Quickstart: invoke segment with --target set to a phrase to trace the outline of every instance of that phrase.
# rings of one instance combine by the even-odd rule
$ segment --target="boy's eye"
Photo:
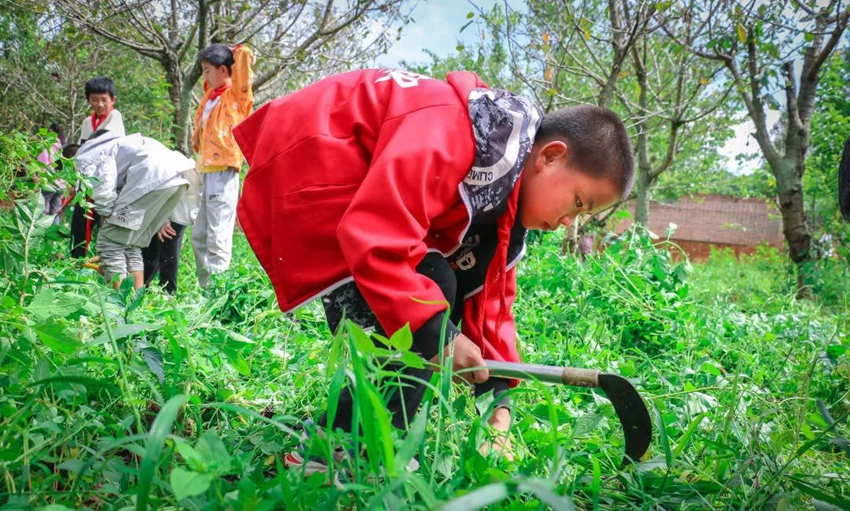
[[[580,198],[576,197],[576,207],[578,208],[582,208],[583,206],[583,204]]]

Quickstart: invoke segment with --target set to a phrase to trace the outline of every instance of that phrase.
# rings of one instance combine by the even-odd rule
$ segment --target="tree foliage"
[[[806,267],[812,258],[811,239],[804,209],[803,178],[806,168],[806,154],[810,144],[812,121],[821,69],[843,36],[850,14],[850,7],[839,0],[825,2],[797,0],[789,4],[752,1],[734,3],[719,0],[697,3],[673,10],[665,22],[666,31],[701,57],[723,64],[755,127],[755,138],[777,183],[777,201],[783,220],[783,231],[788,245],[790,258],[798,265],[798,285],[802,295],[808,288]],[[773,138],[767,120],[767,108],[782,110],[784,122],[779,143]],[[693,19],[706,26],[706,36],[690,43],[682,39],[683,29]]]
[[[101,41],[65,22],[51,10],[48,2],[40,0],[29,4],[3,4],[0,8],[0,31],[10,35],[0,42],[0,87],[3,91],[3,99],[0,103],[0,125],[6,130],[34,131],[57,121],[65,128],[68,141],[76,141],[84,118],[90,114],[90,108],[86,102],[83,88],[85,81],[94,76],[108,75],[116,82],[118,100],[116,106],[123,112],[127,131],[138,131],[162,140],[169,140],[172,126],[172,107],[167,98],[168,86],[161,71],[133,51],[108,41]]]
[[[841,217],[838,205],[838,168],[845,142],[850,134],[850,50],[846,49],[832,56],[826,63],[819,84],[819,92],[812,121],[811,145],[806,162],[806,171],[803,181],[803,190],[809,227],[816,234],[815,240],[824,239],[824,235],[833,236],[846,253],[850,244],[850,229]],[[821,253],[830,248],[819,246]]]
[[[80,98],[84,81],[94,75],[110,75],[116,82],[119,99],[118,107],[124,114],[128,129],[138,129],[186,149],[190,118],[199,97],[200,68],[195,61],[196,52],[214,42],[233,44],[247,42],[255,49],[255,105],[301,86],[321,76],[348,69],[381,54],[398,34],[394,28],[405,24],[409,11],[402,0],[296,0],[247,2],[242,0],[55,0],[0,5],[0,26],[12,37],[0,45],[0,70],[5,72],[0,85],[29,109],[3,119],[9,125],[26,128],[57,119],[76,127],[89,109]]]

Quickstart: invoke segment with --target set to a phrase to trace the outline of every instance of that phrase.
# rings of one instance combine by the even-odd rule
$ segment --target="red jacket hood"
[[[479,76],[472,72],[466,71],[458,71],[449,73],[446,77],[446,81],[456,92],[459,97],[464,103],[468,101],[469,95],[472,90],[478,88],[489,88],[487,84],[481,80]]]

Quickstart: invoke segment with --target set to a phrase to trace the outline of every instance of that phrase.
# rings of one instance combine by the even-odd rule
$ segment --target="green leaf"
[[[576,507],[569,498],[556,494],[553,490],[555,484],[551,482],[539,479],[530,479],[519,483],[518,490],[522,492],[529,492],[536,496],[539,500],[549,508],[555,511],[575,511]]]
[[[412,368],[421,369],[425,367],[425,361],[418,355],[414,353],[409,351],[401,352],[401,355],[398,360],[405,365]]]
[[[33,331],[35,331],[41,341],[52,350],[66,354],[72,354],[83,346],[82,342],[68,332],[64,326],[51,318],[32,327]]]
[[[737,33],[739,41],[744,45],[747,41],[747,34],[746,30],[743,25],[739,24],[737,26]]]
[[[174,423],[181,408],[189,398],[185,395],[181,394],[171,398],[162,408],[154,421],[150,431],[144,457],[140,469],[136,505],[137,511],[147,511],[150,491],[161,451],[166,437],[171,431]]]
[[[145,343],[140,347],[143,358],[151,372],[156,376],[161,385],[164,382],[163,357],[161,352],[156,347],[150,346]]]
[[[41,379],[34,382],[33,385],[45,385],[51,383],[63,383],[80,385],[84,386],[88,389],[98,389],[102,388],[111,389],[117,389],[115,383],[110,381],[80,376],[66,375],[68,376],[58,376]]]
[[[146,331],[152,331],[160,329],[162,326],[151,324],[141,324],[125,324],[112,329],[112,335],[114,340],[117,341],[137,334]],[[100,345],[109,342],[109,336],[107,331],[104,331],[103,333],[93,340],[91,344],[96,345]]]
[[[572,414],[560,406],[542,404],[538,404],[530,413],[540,421],[549,424],[553,417],[550,408],[554,408],[554,419],[558,421],[558,425],[569,422],[572,418]]]
[[[125,312],[125,318],[134,310],[140,306],[143,303],[147,293],[147,287],[141,287],[133,292],[130,296],[127,302]],[[128,281],[128,280],[133,281],[130,279],[126,279],[122,284],[122,288],[124,287],[124,283]]]
[[[190,469],[194,471],[206,471],[205,461],[202,455],[184,439],[179,437],[173,437],[172,439],[178,452]]]
[[[178,467],[172,470],[170,477],[170,483],[175,496],[178,501],[182,499],[199,495],[203,493],[209,488],[213,478],[213,474],[205,474],[184,469]]]
[[[83,469],[85,465],[84,461],[79,459],[69,459],[59,464],[57,468],[71,472],[75,474],[79,474]]]
[[[395,468],[398,473],[403,474],[408,463],[418,451],[421,445],[424,443],[428,419],[428,415],[427,410],[421,410],[415,417],[414,423],[410,427],[402,445],[396,454],[395,459]]]
[[[362,356],[367,356],[375,352],[375,348],[374,344],[365,332],[358,326],[349,320],[347,323],[351,341],[353,341],[353,348]]]
[[[213,431],[208,430],[198,442],[195,448],[196,452],[202,457],[207,468],[207,471],[216,475],[221,475],[227,473],[231,468],[231,458],[224,444]]]
[[[672,459],[676,459],[681,453],[687,445],[690,439],[702,421],[707,415],[707,413],[701,413],[694,418],[686,431],[679,440],[672,453]]]
[[[657,405],[653,404],[653,410],[655,413],[657,425],[658,423],[659,437],[664,452],[665,460],[665,465],[669,471],[673,457],[669,442],[665,424],[661,415],[661,413]]]
[[[574,436],[583,436],[588,434],[598,428],[604,416],[598,413],[588,413],[577,418],[574,431]]]
[[[224,353],[228,361],[235,370],[240,374],[244,376],[251,376],[251,370],[250,366],[247,361],[240,353],[228,351],[225,351]]]
[[[409,323],[406,323],[403,327],[395,332],[388,340],[388,345],[391,347],[401,351],[408,351],[411,349],[413,340],[412,338],[412,334]]]
[[[843,510],[850,511],[850,505],[844,497],[827,493],[820,488],[814,486],[803,480],[796,477],[792,477],[792,484],[800,490],[817,499],[837,507]]]
[[[80,303],[84,298],[78,295],[67,293],[59,293],[51,288],[47,287],[41,289],[35,296],[25,310],[39,320],[44,320],[51,317],[60,318],[64,318],[80,309]]]
[[[227,334],[229,339],[239,343],[252,344],[252,345],[257,343],[253,340],[237,332],[232,331],[228,331]]]
[[[382,461],[390,476],[396,476],[395,464],[393,464],[394,452],[390,426],[390,416],[378,390],[369,378],[366,363],[359,346],[366,342],[371,346],[371,341],[356,324],[348,322],[349,339],[351,346],[351,362],[354,374],[354,385],[357,389],[355,397],[363,424],[363,433],[365,444],[372,470],[376,473],[380,470],[378,463]]]
[[[508,491],[507,486],[503,483],[496,483],[481,487],[458,498],[452,500],[445,504],[441,509],[443,511],[468,511],[477,510],[505,499],[508,495]]]

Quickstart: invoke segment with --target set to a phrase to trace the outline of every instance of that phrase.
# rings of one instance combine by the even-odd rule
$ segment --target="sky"
[[[474,5],[484,10],[489,10],[497,2],[501,3],[506,0],[475,0],[474,3],[468,0],[420,0],[413,12],[413,20],[403,29],[401,39],[393,44],[385,55],[380,56],[376,61],[377,66],[398,67],[401,61],[413,63],[429,63],[432,59],[421,50],[427,48],[438,56],[443,57],[455,52],[459,42],[470,43],[478,35],[474,25],[461,32],[461,28],[470,21],[467,17],[468,12],[478,12]],[[727,170],[734,173],[749,173],[762,164],[761,156],[741,165],[737,163],[735,158],[738,153],[753,154],[760,154],[756,141],[751,135],[755,131],[752,121],[748,120],[734,127],[735,135],[719,152],[727,158]],[[774,123],[778,118],[778,112],[768,112],[768,123]],[[516,8],[521,8],[523,2],[519,0],[507,0],[508,4]],[[747,118],[744,111],[741,118]]]
[[[467,0],[420,0],[413,13],[413,21],[403,28],[401,39],[392,46],[387,53],[377,59],[377,65],[389,67],[398,67],[401,61],[420,63],[427,63],[432,61],[422,49],[427,48],[439,56],[444,57],[455,52],[459,41],[471,41],[476,35],[475,27],[471,26],[462,32],[460,31],[464,25],[470,21],[467,17],[468,13],[479,11]],[[476,0],[474,4],[485,10],[489,10],[498,0]],[[508,4],[516,6],[521,2],[509,0]]]

